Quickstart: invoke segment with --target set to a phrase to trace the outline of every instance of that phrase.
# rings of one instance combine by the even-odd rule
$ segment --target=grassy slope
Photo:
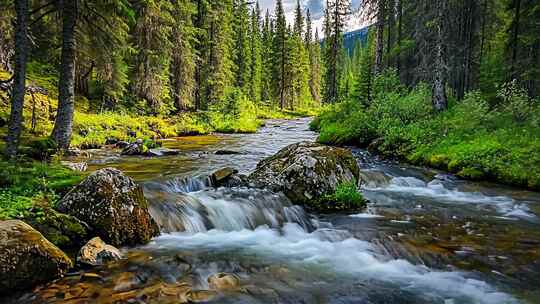
[[[431,112],[430,91],[427,87],[420,86],[411,92],[390,81],[390,85],[375,84],[375,98],[369,107],[362,106],[355,100],[326,108],[311,126],[320,131],[319,141],[330,144],[354,144],[367,147],[385,156],[394,157],[416,164],[429,166],[452,172],[464,178],[480,180],[488,180],[540,190],[540,120],[540,110],[538,106],[532,107],[527,119],[518,123],[513,117],[509,108],[502,105],[490,108],[479,93],[471,93],[461,102],[452,101],[448,111],[438,114]]]

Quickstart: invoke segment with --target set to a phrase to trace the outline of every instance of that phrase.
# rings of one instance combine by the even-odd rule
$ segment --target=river
[[[256,134],[214,135],[178,138],[165,141],[163,146],[182,150],[181,155],[158,158],[123,157],[112,151],[95,151],[89,163],[89,170],[110,166],[119,168],[142,184],[151,205],[151,213],[165,232],[146,246],[123,249],[128,259],[99,268],[75,273],[21,297],[13,302],[58,303],[108,303],[116,300],[137,303],[170,303],[162,299],[164,291],[153,297],[129,298],[129,290],[141,290],[161,281],[169,287],[186,281],[197,290],[209,289],[207,277],[218,272],[234,273],[240,279],[242,288],[221,293],[207,303],[437,303],[450,304],[473,303],[540,303],[540,194],[494,184],[463,181],[445,173],[379,159],[362,150],[352,149],[362,169],[362,191],[371,203],[362,213],[319,216],[308,214],[299,206],[294,206],[282,195],[247,188],[213,189],[206,187],[205,176],[222,167],[231,166],[243,173],[251,172],[260,160],[295,142],[316,140],[316,134],[308,130],[309,119],[288,120],[271,120]],[[227,150],[226,156],[215,151]]]

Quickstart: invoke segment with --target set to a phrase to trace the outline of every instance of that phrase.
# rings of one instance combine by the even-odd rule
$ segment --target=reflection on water
[[[381,161],[361,150],[354,150],[362,168],[362,191],[371,202],[366,210],[356,215],[328,215],[322,218],[307,214],[301,207],[292,205],[283,195],[253,189],[209,189],[205,176],[214,170],[226,166],[235,167],[245,174],[251,171],[259,160],[289,144],[303,140],[314,140],[315,134],[307,130],[307,119],[292,121],[271,121],[256,135],[218,135],[182,138],[166,141],[164,146],[182,150],[181,155],[161,158],[120,157],[110,150],[93,156],[90,168],[117,166],[143,183],[151,213],[165,233],[144,247],[125,249],[129,259],[66,277],[15,302],[88,303],[108,303],[117,298],[122,302],[147,303],[179,303],[183,301],[217,303],[495,303],[538,302],[540,281],[540,249],[539,194],[490,184],[468,182],[434,171]],[[218,272],[235,273],[240,279],[241,287],[229,290],[211,290],[206,278]],[[219,149],[239,152],[232,155],[215,155]],[[67,296],[75,294],[77,302]]]

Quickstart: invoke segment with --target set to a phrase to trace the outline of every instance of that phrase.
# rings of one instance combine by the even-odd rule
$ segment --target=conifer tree
[[[275,22],[275,29],[273,35],[273,59],[272,63],[273,69],[272,79],[275,95],[278,99],[280,109],[283,110],[285,106],[286,75],[287,53],[287,27],[283,9],[282,0],[277,0],[275,15],[276,13]]]
[[[273,85],[272,81],[273,73],[272,65],[273,57],[273,35],[270,14],[269,10],[267,10],[265,16],[263,24],[262,35],[262,87],[261,96],[262,100],[267,102],[273,100],[273,93],[272,95]]]
[[[235,81],[235,77],[233,69],[234,64],[232,55],[234,44],[232,28],[233,16],[233,4],[232,0],[212,0],[210,4],[209,17],[208,15],[209,22],[207,35],[208,39],[207,44],[207,60],[203,62],[205,66],[206,71],[204,75],[205,87],[205,108],[210,104],[218,102],[223,99],[226,89],[231,87]]]
[[[233,26],[234,40],[233,56],[234,60],[235,78],[235,85],[246,93],[249,93],[250,80],[251,74],[251,51],[249,35],[250,27],[248,4],[245,0],[235,0],[234,5],[234,22]]]
[[[171,34],[171,40],[173,49],[170,72],[170,79],[171,93],[176,111],[185,111],[190,107],[190,103],[193,97],[195,82],[196,55],[194,49],[196,37],[196,29],[192,23],[192,18],[196,12],[195,7],[189,0],[172,0],[173,5],[171,14],[174,21]]]
[[[137,19],[134,34],[135,45],[138,50],[135,59],[135,66],[133,82],[134,90],[137,97],[146,101],[152,114],[158,114],[162,109],[164,99],[167,94],[169,76],[168,72],[170,60],[171,44],[169,38],[171,34],[171,25],[173,21],[169,13],[171,10],[171,3],[167,0],[148,0],[140,3],[137,9]]]
[[[263,89],[262,80],[262,48],[261,25],[261,14],[259,4],[257,1],[255,8],[251,12],[250,42],[251,64],[251,69],[250,67],[251,74],[249,83],[250,93],[251,100],[255,102],[261,102],[261,93]]]
[[[324,91],[324,101],[328,103],[334,103],[339,101],[339,85],[340,69],[341,65],[340,61],[342,52],[341,52],[343,45],[343,31],[346,17],[348,14],[349,4],[349,0],[333,0],[327,2],[327,8],[328,12],[325,23],[326,26],[325,31],[327,35],[325,38],[325,46],[324,55],[326,68],[324,78],[325,82]]]

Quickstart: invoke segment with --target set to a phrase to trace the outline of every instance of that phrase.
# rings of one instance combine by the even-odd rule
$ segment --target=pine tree
[[[245,0],[235,0],[234,9],[234,22],[233,26],[234,40],[234,53],[233,55],[235,67],[235,85],[245,93],[249,93],[250,80],[251,74],[251,51],[249,35],[250,27],[248,5]]]
[[[311,53],[310,62],[310,90],[312,98],[315,102],[320,103],[321,101],[321,88],[323,69],[321,59],[321,49],[319,33],[317,28],[315,32],[314,40],[311,44],[310,49],[310,55]]]
[[[280,109],[283,110],[285,106],[286,83],[287,45],[287,27],[283,9],[282,0],[277,0],[276,8],[275,29],[273,36],[273,60],[272,64],[273,68],[272,80],[275,94],[279,100]]]
[[[234,64],[233,59],[232,52],[234,44],[232,28],[233,16],[233,4],[232,0],[221,0],[223,1],[212,0],[210,5],[207,38],[207,59],[201,63],[205,66],[204,80],[205,96],[205,104],[202,108],[206,108],[210,104],[218,102],[223,99],[226,90],[232,86],[235,81],[235,77],[233,69]]]
[[[325,21],[326,26],[325,31],[329,34],[325,38],[325,62],[326,68],[325,72],[324,101],[328,103],[334,103],[340,101],[339,92],[339,85],[340,69],[341,65],[340,60],[342,58],[341,54],[341,50],[343,46],[343,31],[345,23],[345,19],[348,14],[349,2],[348,0],[335,0],[327,2],[327,9],[329,12],[327,15],[328,20]]]
[[[169,38],[171,34],[171,29],[170,25],[174,23],[169,13],[171,9],[169,0],[146,0],[141,3],[137,10],[137,19],[134,31],[135,46],[138,50],[135,60],[135,66],[133,82],[134,90],[138,98],[145,100],[152,114],[158,114],[162,109],[164,99],[167,94],[169,76],[168,72],[170,61],[171,48],[172,46]]]
[[[267,102],[273,99],[272,89],[273,90],[272,76],[273,68],[272,70],[273,50],[273,35],[269,9],[267,10],[265,16],[262,33],[262,87],[261,96],[262,100]]]
[[[172,58],[170,72],[170,78],[171,94],[173,98],[176,111],[184,111],[188,109],[193,96],[195,85],[195,78],[196,56],[194,47],[196,42],[196,29],[192,23],[192,18],[196,12],[195,7],[189,0],[172,0],[173,5],[171,14],[174,21],[171,34],[172,47],[176,50],[172,52]]]
[[[261,25],[261,14],[259,4],[257,1],[255,8],[251,12],[250,42],[251,64],[251,69],[250,67],[251,74],[249,83],[250,93],[250,98],[255,102],[261,102],[261,93],[263,89],[262,80],[262,48]]]

